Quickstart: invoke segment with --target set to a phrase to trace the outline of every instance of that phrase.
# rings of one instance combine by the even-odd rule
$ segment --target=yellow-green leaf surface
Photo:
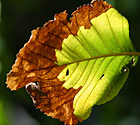
[[[91,28],[87,29],[83,26],[79,27],[77,34],[77,36],[69,35],[68,38],[64,39],[62,43],[62,50],[55,50],[57,59],[56,65],[67,65],[57,77],[60,81],[64,82],[63,86],[67,89],[73,88],[76,89],[82,87],[80,91],[76,95],[73,102],[74,114],[75,115],[83,119],[87,119],[89,116],[94,105],[105,104],[103,103],[107,102],[117,95],[127,78],[129,73],[129,65],[135,65],[138,59],[138,57],[125,55],[125,53],[130,52],[134,52],[135,50],[134,46],[133,46],[129,37],[129,27],[127,19],[120,14],[114,8],[110,8],[110,9],[103,13],[97,17],[90,20],[91,24]]]

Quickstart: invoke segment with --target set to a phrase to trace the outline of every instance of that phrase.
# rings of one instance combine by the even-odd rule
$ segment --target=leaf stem
[[[83,61],[92,60],[93,59],[97,59],[105,57],[118,56],[140,56],[140,52],[122,52],[120,53],[114,53],[102,55],[97,56],[85,59],[83,59],[75,61],[65,64],[63,65],[67,65],[80,62]]]

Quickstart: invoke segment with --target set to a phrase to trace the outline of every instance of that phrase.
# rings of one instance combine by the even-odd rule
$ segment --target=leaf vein
[[[113,30],[108,16],[106,12],[106,15],[108,22],[110,28],[115,39],[117,44],[118,44],[118,46],[121,50],[125,52],[125,49],[121,47],[119,39],[118,40]]]
[[[35,55],[40,56],[53,62],[56,61],[49,58],[38,53],[35,53],[35,52],[31,50],[26,46],[26,47],[29,51]]]
[[[86,99],[86,101],[85,101],[82,109],[84,109],[86,103],[89,97],[93,91],[96,86],[97,86],[98,82],[100,79],[99,79],[96,84],[95,84],[93,88],[90,92],[88,97]],[[109,65],[111,63],[115,57],[113,57],[110,62],[109,64],[108,62],[108,65],[105,67],[104,72],[106,70]],[[93,78],[90,83],[89,85],[88,83],[87,89],[91,83],[96,75],[96,73],[99,71],[97,70]],[[101,66],[104,62],[106,58],[104,58],[104,59],[100,65],[100,68]],[[81,110],[81,115],[83,111],[84,110]]]

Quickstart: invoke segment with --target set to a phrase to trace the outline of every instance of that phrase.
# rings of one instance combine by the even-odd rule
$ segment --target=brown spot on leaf
[[[98,16],[112,7],[108,3],[101,0],[93,2],[89,5],[85,5],[80,7],[73,13],[73,17],[70,19],[70,23],[67,19],[67,15],[66,11],[59,14],[55,14],[55,19],[47,22],[42,28],[38,28],[32,31],[32,35],[30,39],[19,52],[17,55],[17,59],[12,67],[12,69],[7,76],[7,86],[12,90],[16,90],[21,88],[27,85],[26,89],[31,96],[36,107],[49,116],[59,119],[67,124],[73,125],[77,124],[78,120],[81,121],[83,120],[73,115],[73,100],[75,96],[80,89],[80,88],[76,90],[72,88],[68,89],[62,87],[63,82],[59,81],[57,77],[61,71],[65,68],[65,65],[61,66],[56,65],[54,62],[58,62],[55,55],[55,49],[61,49],[63,39],[68,37],[70,34],[77,35],[77,32],[80,26],[84,26],[86,28],[90,28],[91,25],[90,20]],[[28,84],[35,81],[39,84]]]

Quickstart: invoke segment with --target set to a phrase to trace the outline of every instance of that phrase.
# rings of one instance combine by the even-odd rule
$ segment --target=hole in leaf
[[[122,73],[124,73],[128,71],[128,67],[126,66],[124,66],[121,70]]]
[[[104,74],[103,74],[100,79],[102,79],[104,76]]]
[[[34,82],[32,82],[36,84],[36,86],[40,84],[36,81]]]
[[[39,91],[40,89],[40,87],[38,82],[36,81],[34,82],[32,82],[26,85],[25,87],[27,91],[31,91],[30,90],[34,91],[38,89]]]
[[[135,58],[133,58],[127,65],[127,67],[133,67],[135,64]]]
[[[69,69],[67,69],[66,74],[67,77],[69,74]]]

